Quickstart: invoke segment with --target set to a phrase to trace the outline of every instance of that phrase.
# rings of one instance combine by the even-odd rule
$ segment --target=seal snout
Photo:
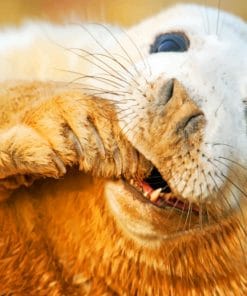
[[[164,125],[167,125],[167,121],[172,124],[170,127],[177,134],[183,133],[186,139],[191,135],[197,132],[205,126],[205,118],[204,114],[195,101],[191,98],[189,93],[181,82],[175,78],[165,79],[161,74],[150,86],[149,92],[149,96],[154,98],[155,101],[156,115],[164,118],[165,120]]]

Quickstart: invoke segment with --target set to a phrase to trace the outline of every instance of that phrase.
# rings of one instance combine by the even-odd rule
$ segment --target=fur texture
[[[2,80],[11,79],[2,83],[0,97],[0,200],[0,277],[0,290],[3,294],[24,295],[236,295],[247,295],[246,236],[246,206],[247,161],[246,112],[245,108],[247,93],[246,77],[247,27],[243,21],[226,13],[205,7],[181,5],[162,13],[128,30],[127,34],[103,25],[81,26],[85,35],[80,39],[80,30],[71,35],[72,26],[63,29],[43,24],[38,25],[49,30],[49,37],[45,40],[35,24],[2,35],[1,62],[8,62],[1,74]],[[151,202],[133,183],[150,175],[153,168],[157,169],[169,186],[172,194],[185,205],[179,210],[175,206],[162,208]],[[190,45],[187,52],[162,52],[151,55],[149,51],[156,37],[167,32],[181,32],[187,36]],[[50,70],[51,61],[68,70],[74,79]],[[14,79],[69,80],[70,84],[63,82],[14,82]],[[80,48],[65,50],[51,42],[56,35],[61,43],[72,48],[76,39]],[[99,36],[106,36],[107,42],[103,43]]]

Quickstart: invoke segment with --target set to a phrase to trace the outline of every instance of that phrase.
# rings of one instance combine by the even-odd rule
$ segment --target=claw
[[[13,176],[15,180],[15,181],[18,186],[23,185],[26,187],[30,187],[33,183],[35,179],[33,176],[23,175],[15,175],[17,176]]]
[[[113,153],[113,156],[116,167],[117,175],[120,176],[122,172],[122,160],[120,154],[120,152],[118,148],[116,148]]]
[[[65,175],[66,171],[66,168],[64,164],[60,158],[54,153],[53,160],[55,162],[56,166],[59,171],[58,177],[59,176]]]
[[[95,140],[98,148],[99,150],[99,152],[102,158],[104,159],[106,158],[106,154],[103,142],[99,134],[97,129],[94,125],[90,120],[88,120],[89,124],[94,136],[95,136]]]
[[[84,160],[85,154],[82,147],[80,142],[78,138],[73,132],[74,131],[70,130],[68,136],[68,137],[71,141],[75,147],[76,152],[80,160]]]

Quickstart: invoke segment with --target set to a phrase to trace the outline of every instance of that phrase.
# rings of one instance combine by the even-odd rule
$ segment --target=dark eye
[[[150,53],[167,52],[183,52],[188,50],[189,46],[189,41],[187,37],[182,33],[167,33],[157,36],[156,38],[150,49]]]

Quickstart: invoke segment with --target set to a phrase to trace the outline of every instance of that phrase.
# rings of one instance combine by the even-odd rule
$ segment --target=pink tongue
[[[143,181],[142,182],[141,180],[140,185],[142,188],[144,192],[144,193],[149,194],[151,194],[154,190],[149,184]]]

